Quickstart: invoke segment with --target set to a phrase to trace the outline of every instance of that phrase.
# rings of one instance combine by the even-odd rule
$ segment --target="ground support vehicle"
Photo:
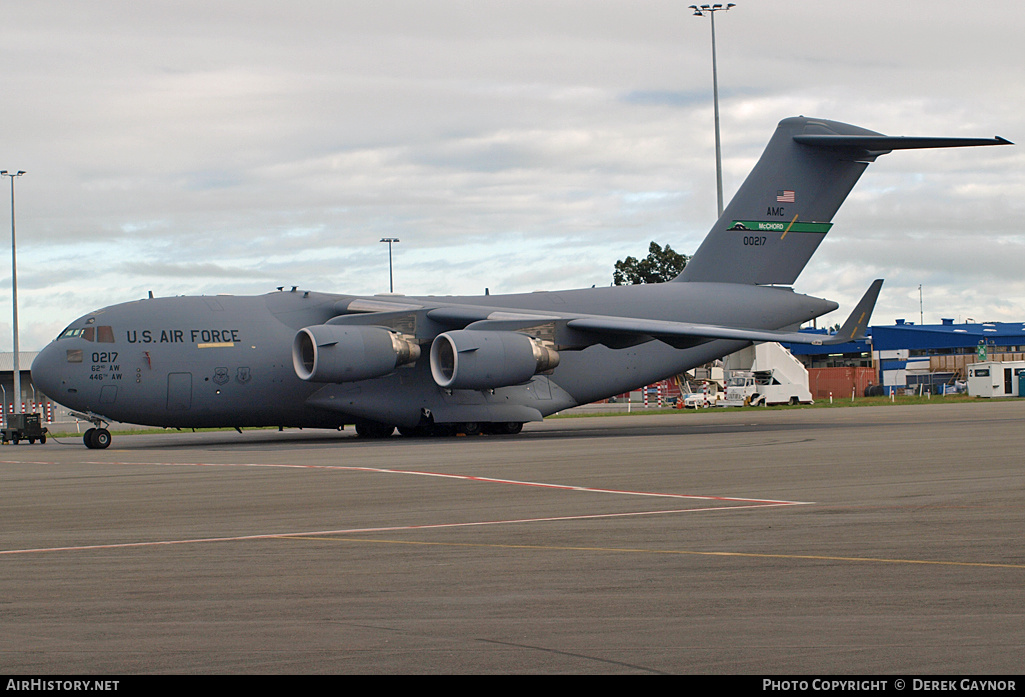
[[[46,441],[47,428],[41,425],[41,415],[37,413],[29,414],[8,414],[6,426],[0,430],[0,442],[5,445],[9,442],[17,445],[22,440],[26,440],[33,445],[37,440],[44,445]]]

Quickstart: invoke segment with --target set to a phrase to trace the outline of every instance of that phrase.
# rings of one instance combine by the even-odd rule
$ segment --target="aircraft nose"
[[[65,355],[52,343],[42,349],[33,361],[30,369],[33,383],[38,389],[51,398],[60,401],[63,382],[63,367],[66,362]]]

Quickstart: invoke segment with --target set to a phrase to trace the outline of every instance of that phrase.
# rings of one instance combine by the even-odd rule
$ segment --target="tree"
[[[647,257],[641,260],[629,256],[625,259],[616,262],[613,280],[615,285],[654,283],[670,281],[682,272],[690,258],[686,255],[682,255],[676,252],[667,244],[664,248],[652,240],[649,246],[649,253]]]

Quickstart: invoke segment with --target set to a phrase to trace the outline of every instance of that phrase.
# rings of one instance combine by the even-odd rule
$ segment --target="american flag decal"
[[[794,203],[796,199],[796,194],[794,190],[777,190],[777,202],[788,203]]]

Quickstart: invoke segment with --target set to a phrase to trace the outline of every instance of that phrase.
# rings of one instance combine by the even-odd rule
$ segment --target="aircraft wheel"
[[[101,428],[95,430],[92,437],[93,448],[98,449],[105,449],[111,444],[111,436],[108,430]]]
[[[386,438],[391,436],[395,428],[394,426],[372,422],[359,422],[355,424],[355,429],[358,436],[366,438]]]
[[[93,437],[97,429],[93,428],[89,428],[84,432],[83,437],[83,441],[85,445],[88,449],[95,449],[96,446],[93,443]]]
[[[462,433],[467,436],[476,436],[482,434],[482,427],[480,423],[474,422],[468,422],[460,425],[459,430]]]
[[[498,423],[490,424],[486,432],[493,434],[508,435],[515,435],[522,431],[523,424],[518,422],[502,422]]]
[[[447,437],[454,436],[457,430],[455,424],[436,424],[431,427],[430,435],[438,437]]]
[[[397,427],[398,433],[404,437],[415,438],[422,438],[432,436],[432,424],[422,423],[412,427]]]

